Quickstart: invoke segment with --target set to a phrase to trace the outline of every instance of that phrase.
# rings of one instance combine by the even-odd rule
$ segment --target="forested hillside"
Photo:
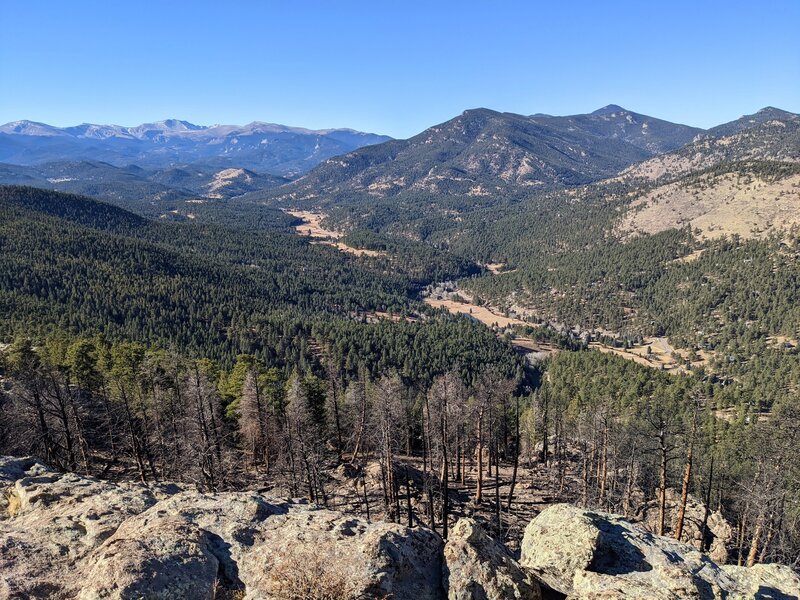
[[[351,167],[328,163],[283,190],[294,190],[281,202],[315,206],[327,211],[332,224],[352,231],[349,238],[366,247],[381,247],[410,238],[479,263],[501,265],[500,273],[462,280],[459,286],[482,303],[581,331],[598,331],[628,338],[669,335],[681,348],[722,350],[746,328],[748,338],[765,341],[778,335],[796,341],[799,323],[796,309],[798,204],[800,200],[798,117],[790,113],[767,110],[717,131],[730,134],[722,138],[672,127],[671,135],[695,136],[687,146],[637,164],[618,175],[586,186],[517,187],[497,198],[447,192],[412,199],[410,188],[381,192],[367,199],[354,192],[328,208],[326,203],[337,197],[339,186],[402,168],[396,160],[387,168],[372,163],[351,180]],[[578,130],[602,126],[616,132],[629,115],[641,134],[640,116],[615,109],[577,118],[531,117]],[[457,120],[425,133],[419,141],[438,139],[462,121]],[[345,160],[354,164],[379,147],[360,151]],[[301,184],[318,191],[303,200]],[[522,164],[506,153],[509,164]],[[402,150],[414,155],[412,144]],[[642,136],[630,140],[642,144]]]
[[[314,245],[284,230],[256,231],[193,223],[155,223],[110,205],[80,197],[32,188],[0,188],[0,239],[2,243],[0,293],[3,308],[2,337],[7,340],[18,334],[34,338],[50,333],[103,334],[112,339],[136,340],[230,363],[239,352],[254,353],[283,365],[303,365],[314,360],[309,344],[316,321],[323,323],[329,334],[317,343],[330,344],[353,327],[352,317],[377,312],[401,315],[425,309],[410,298],[433,277],[453,277],[469,272],[470,265],[427,250],[417,261],[407,254],[403,262],[388,265],[385,258],[359,259],[345,256],[330,247]],[[451,361],[462,361],[466,370],[486,358],[514,364],[514,353],[477,324],[446,318],[437,333]],[[451,332],[454,341],[466,336],[498,348],[483,355],[462,344],[446,342]],[[416,331],[435,326],[441,317],[396,326]],[[413,348],[403,345],[393,359],[397,368],[402,368]],[[369,331],[380,326],[356,323]],[[369,345],[351,352],[370,352]]]
[[[704,140],[636,166],[622,177],[572,190],[555,191],[500,213],[494,223],[478,232],[477,223],[486,213],[465,220],[451,244],[458,253],[481,252],[475,258],[504,264],[508,273],[465,282],[466,289],[506,306],[515,304],[531,309],[537,316],[585,329],[605,329],[624,335],[667,335],[689,347],[722,347],[744,327],[754,339],[781,335],[796,339],[799,325],[796,306],[798,266],[797,210],[800,194],[797,178],[800,147],[795,131],[800,122],[794,116],[784,122],[772,121],[721,140]]]
[[[229,217],[228,222],[242,225],[253,219],[258,219],[267,209],[249,204],[238,203],[233,199],[251,192],[279,186],[288,182],[287,178],[236,168],[224,168],[201,164],[177,165],[161,169],[145,169],[136,165],[116,166],[97,160],[57,161],[28,166],[0,163],[0,184],[30,186],[88,196],[115,204],[127,210],[153,218],[184,221],[195,219],[206,221]]]

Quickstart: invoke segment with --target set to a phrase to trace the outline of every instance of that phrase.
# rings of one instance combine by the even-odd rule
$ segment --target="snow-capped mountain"
[[[134,164],[151,168],[163,168],[197,162],[224,167],[232,166],[286,176],[294,176],[305,172],[327,158],[391,139],[385,136],[344,129],[314,130],[256,121],[246,125],[223,125],[201,126],[175,118],[131,127],[112,125],[83,124],[64,128],[31,121],[16,121],[0,126],[0,162],[25,165],[68,160],[87,160],[102,161],[119,166]]]

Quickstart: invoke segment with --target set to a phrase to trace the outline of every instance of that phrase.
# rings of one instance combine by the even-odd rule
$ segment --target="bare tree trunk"
[[[695,400],[692,422],[692,427],[686,457],[686,461],[682,487],[681,498],[677,522],[674,536],[676,540],[680,540],[682,535],[688,498],[689,489],[691,482],[693,463],[693,453],[697,428],[697,413],[700,405]]]
[[[705,505],[701,537],[701,546],[700,550],[703,552],[707,550],[706,542],[709,532],[708,525],[708,521],[710,513],[711,493],[713,485],[714,456],[712,452],[710,460],[709,476],[705,498]]]
[[[331,357],[328,353],[327,359],[328,365],[328,376],[330,384],[330,393],[333,411],[336,437],[337,462],[342,463],[342,450],[343,446],[341,426],[337,393],[337,380],[334,374],[334,370]]]
[[[68,468],[73,471],[77,467],[74,449],[74,444],[65,400],[61,392],[61,387],[51,371],[49,377],[50,382],[53,387],[53,395],[55,399],[56,411],[64,433],[64,442],[66,447]]]
[[[357,435],[351,460],[351,462],[356,462],[359,454],[366,425],[367,413],[367,399],[366,380],[361,383],[364,387],[361,396],[362,400],[359,425]]]
[[[771,544],[776,531],[780,525],[780,518],[777,527],[775,521],[775,512],[771,510],[767,525],[767,531],[758,557],[757,562],[762,563],[766,560],[770,544]],[[781,503],[781,514],[783,514],[783,503]]]
[[[32,394],[39,424],[40,434],[44,444],[46,462],[52,463],[55,455],[54,450],[54,445],[45,414],[41,398],[39,392],[35,389]]]
[[[395,476],[393,466],[389,468],[392,472],[392,488],[394,496],[395,510],[395,521],[400,524],[402,517],[400,499],[400,486],[399,482]]]
[[[366,518],[367,522],[370,523],[370,514],[369,501],[366,486],[366,479],[362,478],[363,495],[365,508]]]
[[[737,533],[737,547],[738,553],[737,562],[737,566],[742,566],[744,558],[744,543],[746,527],[746,523],[747,513],[749,509],[749,503],[741,513],[739,524],[739,530]]]
[[[548,446],[549,438],[549,424],[548,420],[549,414],[549,401],[545,392],[542,402],[542,449],[540,457],[540,462],[545,463],[548,461],[548,456],[549,450]]]
[[[430,529],[434,532],[436,532],[435,506],[434,504],[433,491],[429,485],[427,490],[428,494],[428,502],[430,525]]]
[[[321,495],[323,506],[328,507],[328,498],[325,489],[323,480],[322,475],[320,471],[318,463],[315,461],[313,465],[315,483],[318,491],[318,499]]]
[[[428,464],[430,457],[429,438],[427,434],[428,430],[428,425],[429,415],[425,414],[428,412],[428,402],[427,395],[425,395],[425,400],[423,408],[421,412],[421,429],[423,461],[423,466],[422,471],[424,478],[428,472]],[[432,462],[431,464],[431,471],[432,469]]]
[[[582,498],[581,505],[586,508],[588,504],[588,497],[589,475],[588,476],[589,469],[589,458],[585,440],[582,444],[583,445],[582,460]]]
[[[665,435],[663,429],[660,433],[661,451],[660,481],[659,492],[659,511],[658,534],[663,536],[665,531],[666,511],[667,466],[668,460],[668,450],[665,441]]]
[[[69,406],[71,413],[71,418],[76,434],[78,448],[81,455],[81,460],[85,474],[90,476],[91,468],[91,456],[89,450],[89,445],[84,427],[80,409],[74,396],[68,389],[69,395]]]
[[[685,517],[686,507],[688,499],[689,488],[691,480],[693,461],[693,452],[694,440],[692,437],[687,450],[686,463],[682,486],[681,498],[677,522],[674,537],[676,540],[680,540],[682,535]]]
[[[448,534],[449,502],[449,462],[447,438],[447,432],[446,409],[441,411],[440,424],[440,434],[442,437],[442,477],[441,481],[442,495],[442,538],[446,541]]]
[[[502,533],[501,510],[500,490],[499,469],[499,458],[498,445],[499,441],[497,435],[495,435],[495,440],[494,444],[495,452],[495,515],[498,532]]]
[[[602,456],[600,474],[600,479],[599,504],[602,505],[605,499],[608,465],[609,428],[608,419],[607,414],[604,419],[603,451]]]
[[[520,421],[519,398],[518,396],[515,400],[515,442],[513,467],[509,493],[508,497],[507,512],[510,513],[512,504],[514,491],[517,479],[520,448],[521,441],[520,430]]]
[[[297,475],[296,470],[295,455],[293,445],[293,438],[291,430],[291,423],[287,417],[285,426],[287,435],[287,450],[290,464],[291,480],[291,491],[293,496],[298,495]]]
[[[475,503],[479,505],[482,501],[483,475],[483,407],[480,407],[478,414],[477,443],[477,475]]]
[[[411,484],[408,473],[408,469],[406,466],[405,471],[405,477],[407,500],[407,509],[408,527],[413,527],[413,514],[411,498]]]
[[[209,424],[206,419],[202,396],[201,384],[199,368],[196,362],[194,366],[195,374],[195,394],[197,417],[199,423],[202,436],[202,447],[204,466],[204,472],[206,480],[206,485],[211,489],[215,488],[213,461],[213,457],[210,453],[212,446],[210,442]]]
[[[461,455],[462,462],[461,471],[461,478],[460,482],[462,486],[466,486],[467,466],[468,444],[468,438],[465,433],[464,446]]]
[[[388,490],[389,485],[387,475],[385,463],[385,458],[379,460],[379,464],[381,477],[381,482],[384,504],[384,513],[387,520],[391,520],[390,509],[390,500]]]
[[[764,524],[764,516],[763,511],[760,511],[756,521],[755,528],[753,533],[745,567],[751,567],[756,563],[756,559],[758,555],[759,544]]]
[[[634,442],[631,452],[630,460],[628,468],[628,476],[624,499],[623,500],[623,513],[625,516],[629,516],[635,478],[635,466],[636,446]]]

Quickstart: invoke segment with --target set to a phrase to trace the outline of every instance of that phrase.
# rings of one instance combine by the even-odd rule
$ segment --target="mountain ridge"
[[[202,126],[178,119],[166,120],[129,127],[86,123],[67,127],[58,127],[34,121],[20,120],[0,125],[0,162],[28,166],[63,160],[98,160],[120,167],[134,163],[145,168],[164,168],[182,164],[199,163],[221,167],[236,167],[279,176],[298,176],[327,158],[364,146],[389,141],[390,137],[346,128],[316,130],[255,121],[245,125],[220,125]]]
[[[163,120],[143,123],[135,126],[123,126],[115,124],[101,124],[85,122],[77,125],[61,127],[42,122],[24,119],[13,121],[0,125],[0,133],[22,135],[61,135],[69,137],[95,137],[86,132],[106,131],[141,139],[147,131],[160,131],[169,132],[175,135],[200,135],[208,133],[216,134],[220,131],[245,133],[251,131],[290,132],[323,135],[338,132],[354,133],[369,136],[375,136],[390,139],[390,136],[368,132],[363,132],[350,128],[332,128],[314,129],[261,121],[252,121],[244,125],[230,124],[196,125],[186,120],[170,118]]]
[[[452,119],[430,127],[413,137],[358,149],[325,161],[297,180],[266,195],[284,202],[349,200],[355,195],[379,199],[398,196],[466,196],[472,200],[529,193],[535,187],[582,185],[613,176],[631,166],[664,152],[675,150],[702,136],[705,130],[662,120],[632,112],[615,105],[609,105],[589,114],[567,116],[523,115],[482,108],[468,109]]]

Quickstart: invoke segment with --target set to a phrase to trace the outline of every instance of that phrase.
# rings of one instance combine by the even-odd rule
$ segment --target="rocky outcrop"
[[[248,492],[205,494],[172,486],[149,487],[135,484],[116,484],[70,474],[58,474],[30,459],[0,459],[0,484],[5,501],[0,526],[0,598],[79,598],[83,600],[113,598],[217,598],[229,595],[244,598],[442,598],[442,540],[430,530],[387,523],[370,523],[298,501],[283,501]]]
[[[80,600],[94,600],[104,598],[149,598],[168,599],[191,598],[199,600],[213,600],[220,563],[211,550],[210,535],[194,524],[175,517],[148,519],[143,523],[138,520],[126,521],[91,557],[87,564],[91,564],[78,584]]]
[[[518,562],[473,519],[462,519],[451,528],[447,544],[435,533],[423,527],[411,528],[392,523],[372,523],[300,501],[271,498],[255,492],[224,492],[209,494],[176,486],[109,482],[53,471],[33,459],[0,458],[0,598],[96,599],[300,599],[305,600],[373,598],[400,600],[538,600],[544,595],[539,584],[575,600],[623,598],[658,599],[724,599],[766,598],[782,600],[800,597],[800,579],[788,566],[760,565],[752,568],[722,567],[689,545],[659,536],[618,516],[561,505],[550,506],[527,526]]]
[[[115,484],[53,471],[31,458],[0,458],[0,495],[3,499],[0,509],[0,596],[56,598],[64,596],[65,584],[80,581],[76,566],[82,563],[92,551],[113,535],[125,520],[150,508],[170,490],[162,487],[149,488],[134,484]]]
[[[711,600],[727,598],[793,598],[796,575],[788,568],[770,564],[741,571],[728,567],[723,568],[688,544],[653,534],[644,527],[612,514],[590,511],[563,504],[548,507],[527,526],[522,544],[520,565],[550,587],[574,600],[593,600],[617,598],[681,600],[686,599]],[[758,595],[764,590],[769,590],[771,595]]]
[[[706,509],[705,505],[689,494],[687,501],[681,540],[693,546],[697,549],[704,547],[708,549],[709,557],[719,564],[725,564],[728,560],[727,546],[733,538],[733,528],[718,511],[709,511],[706,532],[703,527]],[[680,506],[680,492],[668,487],[666,497],[666,524],[668,528],[668,534],[675,530]],[[643,522],[651,531],[656,532],[659,518],[659,508],[657,502],[652,502],[643,506],[641,510],[641,517]],[[704,532],[706,540],[703,545]]]
[[[445,586],[448,591],[448,600],[518,599],[523,600],[542,600],[539,584],[523,571],[518,563],[511,557],[503,546],[488,536],[479,524],[473,519],[464,518],[459,520],[452,529],[444,550]]]

